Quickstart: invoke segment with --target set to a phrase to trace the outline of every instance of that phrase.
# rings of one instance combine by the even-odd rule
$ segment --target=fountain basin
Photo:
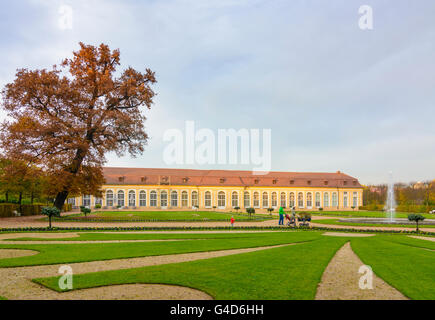
[[[402,225],[408,225],[415,226],[416,224],[417,223],[407,220],[409,219],[403,218],[397,218],[392,221],[388,218],[342,218],[338,220],[339,222],[352,223],[376,224],[381,224]],[[424,221],[420,221],[418,225],[434,225],[435,227],[435,219],[425,219]]]

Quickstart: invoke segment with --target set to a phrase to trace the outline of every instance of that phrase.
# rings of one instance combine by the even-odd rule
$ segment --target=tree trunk
[[[419,222],[418,221],[416,222],[417,226],[417,233],[419,233]]]
[[[51,215],[47,216],[49,217],[49,228],[50,230],[52,225],[51,222]]]
[[[19,195],[19,210],[22,215],[22,192],[20,192]]]
[[[54,202],[54,206],[60,210],[62,210],[64,204],[66,199],[67,199],[68,195],[68,191],[63,191],[58,193]]]
[[[9,201],[9,196],[8,192],[5,193],[5,198],[7,204]]]
[[[31,203],[33,206],[34,198],[34,192],[31,192]]]

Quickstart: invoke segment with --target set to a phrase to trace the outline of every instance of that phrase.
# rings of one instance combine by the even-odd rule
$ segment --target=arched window
[[[160,206],[163,207],[167,207],[168,205],[168,193],[165,191],[161,191],[160,196]]]
[[[311,208],[312,206],[312,193],[310,192],[307,193],[307,198],[306,202],[307,204],[307,208]]]
[[[130,190],[128,194],[128,205],[129,207],[133,207],[136,206],[136,195],[135,191],[131,190]]]
[[[171,194],[171,207],[177,207],[178,205],[178,195],[177,191],[172,191]]]
[[[286,208],[286,193],[284,192],[282,192],[280,198],[281,196],[281,199],[280,206],[284,208]]]
[[[74,198],[69,198],[68,200],[68,204],[72,204],[70,205],[74,206],[76,205],[76,199]]]
[[[95,205],[102,205],[102,198],[100,197],[95,197],[94,199]]]
[[[91,203],[91,196],[89,195],[83,195],[82,198],[82,205],[86,207],[89,207]]]
[[[187,207],[188,205],[188,195],[187,191],[183,191],[181,197],[182,204],[181,202],[182,207]]]
[[[344,207],[348,207],[348,192],[344,192],[343,197],[343,205]]]
[[[330,193],[326,192],[324,194],[324,207],[328,207],[330,206],[329,203],[329,194]]]
[[[357,192],[353,192],[353,205],[351,205],[355,208],[359,207],[358,206],[358,196]]]
[[[232,194],[232,207],[235,208],[235,207],[239,207],[239,199],[238,194],[235,190]]]
[[[334,207],[338,207],[338,196],[336,192],[335,191],[332,195],[332,206]]]
[[[114,194],[112,190],[107,190],[106,193],[106,206],[111,207],[113,207],[114,203]]]
[[[292,191],[289,195],[289,207],[291,208],[295,207],[295,193],[293,192]]]
[[[125,195],[124,191],[120,190],[119,190],[117,194],[118,200],[117,205],[120,207],[124,207],[125,205]]]
[[[315,195],[315,204],[316,208],[320,208],[321,206],[321,195],[318,191]]]
[[[193,191],[191,197],[192,207],[199,207],[198,194],[198,192],[197,191]]]
[[[141,207],[145,207],[146,205],[146,191],[142,190],[141,192],[140,190],[139,197],[139,204]]]
[[[226,201],[225,192],[221,191],[218,194],[218,207],[222,209],[226,207]]]
[[[205,207],[210,208],[212,207],[212,196],[210,191],[206,191],[205,194],[204,199],[204,203]]]
[[[271,205],[273,208],[277,208],[278,205],[277,194],[276,192],[272,192],[272,196]]]
[[[298,194],[298,206],[299,208],[303,208],[304,206],[304,199],[303,194],[304,193],[300,192]]]
[[[150,194],[150,206],[152,207],[156,207],[157,205],[157,192],[155,191],[151,191]]]
[[[263,192],[262,199],[263,204],[263,208],[267,208],[269,207],[268,194],[267,192]]]
[[[253,200],[253,204],[254,208],[259,208],[260,206],[260,199],[259,199],[260,197],[258,192],[254,192]]]
[[[244,192],[244,206],[245,208],[249,208],[251,206],[250,201],[250,193],[248,192]]]

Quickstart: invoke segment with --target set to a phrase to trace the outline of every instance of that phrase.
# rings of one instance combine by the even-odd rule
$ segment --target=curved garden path
[[[31,279],[44,277],[59,276],[58,270],[63,264],[54,265],[8,268],[0,268],[0,295],[9,299],[16,300],[26,300],[93,299],[180,299],[208,299],[211,297],[206,294],[193,289],[162,285],[142,285],[114,286],[73,291],[63,293],[59,293],[35,283],[31,281]],[[190,261],[205,259],[276,248],[295,244],[285,244],[283,245],[238,249],[168,255],[98,261],[87,262],[83,263],[72,263],[67,265],[72,267],[74,274],[78,274],[111,270],[125,269]],[[111,287],[115,290],[106,290]]]
[[[380,278],[373,274],[373,289],[360,289],[359,284],[359,280],[362,275],[358,272],[360,267],[365,265],[353,251],[348,241],[335,255],[328,265],[323,274],[316,293],[315,300],[405,300],[409,299],[396,289],[392,287]]]

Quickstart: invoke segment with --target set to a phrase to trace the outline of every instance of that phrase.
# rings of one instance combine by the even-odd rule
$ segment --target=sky
[[[186,121],[195,121],[195,128],[222,129],[271,129],[271,170],[276,171],[344,172],[358,178],[364,184],[387,182],[391,171],[396,182],[406,182],[435,179],[435,2],[431,0],[410,1],[406,0],[295,0],[289,1],[271,0],[169,0],[165,1],[63,0],[0,0],[0,88],[13,81],[18,68],[41,69],[57,64],[79,48],[78,42],[95,45],[102,43],[121,50],[121,69],[131,66],[139,70],[151,69],[156,72],[157,84],[153,87],[157,94],[152,110],[146,111],[146,129],[150,137],[145,152],[137,157],[109,155],[107,165],[129,167],[167,167],[209,169],[246,169],[242,164],[209,165],[189,164],[174,165],[165,163],[163,156],[167,143],[163,139],[165,132],[172,129],[184,130]],[[363,30],[358,26],[361,15],[358,11],[363,4],[373,8],[373,30]],[[72,20],[65,20],[64,5],[72,9]],[[0,110],[0,121],[6,118],[5,112]]]

